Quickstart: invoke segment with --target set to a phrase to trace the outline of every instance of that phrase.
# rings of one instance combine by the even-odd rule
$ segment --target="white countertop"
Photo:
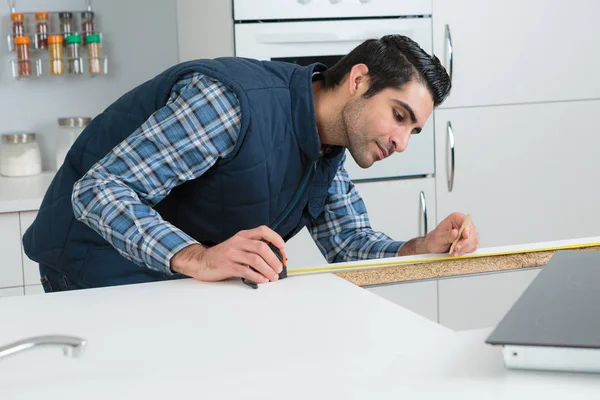
[[[66,334],[80,336],[89,341],[83,358],[64,358],[58,348],[41,348],[0,360],[0,398],[37,399],[43,397],[70,399],[140,398],[147,399],[188,398],[227,399],[386,398],[432,398],[437,395],[444,399],[487,399],[548,397],[547,393],[572,399],[591,398],[600,392],[600,378],[595,375],[508,371],[502,366],[501,349],[483,344],[489,330],[455,333],[335,276],[325,274],[293,277],[252,290],[237,280],[217,283],[204,283],[186,280],[0,299],[0,345],[40,334]]]
[[[56,173],[55,171],[49,171],[41,174],[29,177],[8,177],[0,176],[0,213],[16,212],[23,211],[38,210],[45,194],[50,184]]]

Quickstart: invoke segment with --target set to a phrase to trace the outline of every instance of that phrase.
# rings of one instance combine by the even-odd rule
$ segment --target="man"
[[[399,242],[371,229],[365,207],[344,169],[345,149],[363,169],[407,147],[410,135],[419,133],[434,108],[449,94],[450,81],[438,59],[425,53],[415,42],[403,36],[393,35],[364,42],[329,69],[318,63],[309,66],[235,58],[192,61],[175,66],[124,95],[93,120],[77,140],[47,192],[35,222],[23,236],[26,254],[38,263],[46,292],[191,277],[208,282],[240,277],[259,283],[277,280],[283,266],[265,241],[283,249],[285,242],[306,225],[328,262],[335,262],[413,254],[447,252],[466,216],[453,213],[426,237]],[[478,246],[478,233],[471,223],[463,233],[454,255],[474,251]]]

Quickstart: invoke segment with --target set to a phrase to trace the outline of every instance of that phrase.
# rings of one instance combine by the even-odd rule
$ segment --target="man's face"
[[[403,152],[407,147],[410,135],[419,133],[433,109],[433,99],[426,87],[418,81],[411,81],[404,86],[401,91],[390,88],[385,89],[369,99],[364,99],[358,95],[350,99],[343,108],[341,116],[345,131],[347,148],[358,165],[363,168],[368,168],[376,161],[382,160],[396,152]]]

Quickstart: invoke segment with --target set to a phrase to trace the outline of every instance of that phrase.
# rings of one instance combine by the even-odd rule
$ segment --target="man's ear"
[[[367,91],[369,86],[369,78],[368,74],[369,70],[365,64],[355,64],[351,69],[348,79],[348,89],[351,95],[355,95],[357,94],[361,95]]]

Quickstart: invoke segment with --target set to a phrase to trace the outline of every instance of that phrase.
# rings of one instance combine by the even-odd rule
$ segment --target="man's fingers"
[[[261,274],[269,280],[273,281],[278,279],[278,273],[272,268],[266,262],[261,255],[254,253],[256,252],[247,251],[244,249],[252,246],[252,245],[246,244],[236,256],[235,260],[238,264],[250,266],[254,268],[257,272]]]
[[[452,229],[449,233],[449,238],[448,242],[451,243],[453,243],[456,239],[458,236],[458,229]]]
[[[250,239],[259,240],[264,240],[269,242],[281,249],[285,248],[285,243],[281,236],[267,226],[264,225],[257,228],[244,231],[241,231],[239,234],[246,238]]]
[[[250,248],[246,249],[246,251],[257,254],[262,257],[262,258],[278,275],[283,269],[282,263],[266,242],[260,241],[254,241],[250,242]]]
[[[234,276],[246,279],[256,283],[265,283],[269,282],[269,279],[259,273],[253,271],[250,267],[243,265],[238,264],[234,268]]]

